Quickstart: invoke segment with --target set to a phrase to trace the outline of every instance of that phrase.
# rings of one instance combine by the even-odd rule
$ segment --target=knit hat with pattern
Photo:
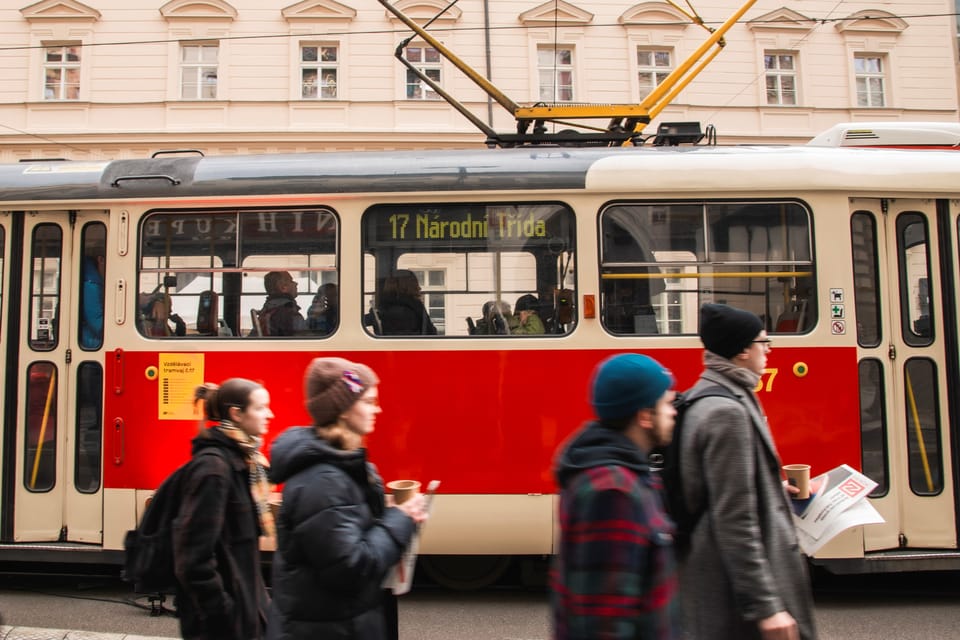
[[[361,397],[366,390],[379,383],[379,379],[373,371],[365,365],[337,357],[315,358],[307,368],[304,379],[304,392],[306,408],[312,417],[315,426],[324,426],[332,424]]]

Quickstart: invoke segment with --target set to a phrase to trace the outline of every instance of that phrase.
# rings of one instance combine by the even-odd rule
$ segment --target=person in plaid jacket
[[[673,548],[674,525],[663,509],[659,477],[652,473],[646,456],[652,448],[670,443],[676,414],[672,374],[652,358],[637,354],[620,354],[603,361],[593,374],[591,401],[598,420],[586,424],[561,448],[554,469],[560,491],[560,546],[551,573],[551,605],[555,640],[671,639],[679,636],[675,597],[677,586]]]

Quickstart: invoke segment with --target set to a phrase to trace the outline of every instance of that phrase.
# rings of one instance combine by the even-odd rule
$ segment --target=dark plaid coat
[[[560,489],[560,545],[551,576],[554,637],[558,640],[670,639],[677,636],[677,608],[674,601],[677,583],[672,545],[673,524],[665,514],[659,492],[659,479],[651,474],[646,455],[622,433],[589,423],[561,451],[554,469]]]

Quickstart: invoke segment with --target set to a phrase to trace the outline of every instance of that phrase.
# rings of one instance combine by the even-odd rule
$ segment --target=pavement
[[[173,640],[167,637],[134,635],[115,633],[106,633],[72,630],[31,627],[0,626],[0,640]]]

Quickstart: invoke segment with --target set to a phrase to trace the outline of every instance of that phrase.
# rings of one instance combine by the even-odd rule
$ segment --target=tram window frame
[[[105,311],[104,303],[106,256],[106,225],[101,222],[91,222],[84,225],[81,231],[81,257],[78,282],[79,286],[78,297],[79,301],[77,319],[77,343],[83,351],[97,351],[103,346]]]
[[[885,372],[883,362],[876,358],[863,358],[858,365],[859,405],[861,444],[861,462],[863,473],[878,483],[869,496],[876,498],[887,495],[889,488],[889,468],[888,423],[886,405],[886,397]]]
[[[880,264],[876,217],[871,211],[860,210],[851,214],[851,249],[854,301],[858,345],[864,348],[876,348],[883,342],[883,314],[880,281]]]
[[[74,443],[74,484],[78,493],[93,494],[100,490],[102,483],[102,442],[103,408],[102,404],[104,379],[103,366],[98,362],[86,361],[79,364],[76,374],[76,409]]]
[[[57,365],[49,361],[35,361],[30,364],[26,371],[25,426],[23,470],[23,486],[29,493],[46,493],[56,488],[58,462],[59,394],[60,378]],[[34,381],[34,372],[40,370],[39,377]],[[38,477],[41,483],[37,486]]]
[[[904,428],[907,441],[907,461],[909,482],[912,493],[919,496],[938,496],[944,490],[945,482],[942,460],[943,456],[943,439],[938,382],[939,376],[937,364],[931,357],[910,357],[903,365],[904,419]],[[920,382],[910,373],[922,365],[926,367],[927,380]],[[920,458],[919,465],[914,459]]]
[[[342,225],[335,209],[319,205],[308,207],[262,207],[239,209],[159,209],[145,212],[138,227],[136,326],[142,336],[152,339],[220,339],[253,337],[258,339],[327,338],[336,332],[338,322],[317,326],[310,317],[312,304],[323,302],[326,313],[339,309],[340,238]],[[292,318],[300,316],[282,336],[263,329],[270,327],[262,313],[267,295],[263,280],[270,272],[289,272],[297,287],[293,307],[284,311]],[[289,288],[282,293],[290,299]]]
[[[928,219],[923,213],[915,211],[905,211],[898,214],[896,221],[896,234],[898,274],[900,297],[901,336],[905,343],[912,347],[922,347],[931,346],[936,338],[934,299],[930,294],[930,285],[932,276],[931,265],[931,254],[932,246]],[[925,250],[920,260],[916,259],[916,249],[922,245]],[[915,233],[922,230],[922,237],[908,237],[908,233]],[[917,271],[922,266],[923,272]],[[915,256],[909,255],[912,250]]]
[[[812,211],[806,203],[796,199],[744,200],[716,200],[611,201],[601,208],[597,219],[600,260],[600,319],[606,331],[615,335],[690,335],[698,332],[699,307],[706,302],[720,302],[750,310],[761,317],[769,334],[807,334],[817,326],[817,280]],[[733,224],[738,219],[746,222],[776,215],[784,224]],[[765,249],[762,257],[750,259],[750,253]],[[752,304],[753,297],[763,296],[762,305]],[[767,228],[765,236],[755,234],[756,228]],[[766,283],[756,291],[755,282]],[[767,247],[757,246],[764,239]]]
[[[551,201],[530,201],[378,203],[367,208],[361,217],[361,241],[363,292],[361,304],[364,328],[368,335],[385,339],[406,338],[535,337],[555,337],[569,334],[576,326],[575,299],[576,221],[573,209],[563,202]],[[430,296],[430,309],[421,309],[424,295]],[[519,300],[530,308],[513,314]],[[434,280],[422,283],[422,274],[432,274]]]
[[[34,227],[31,234],[30,261],[30,291],[28,344],[33,351],[47,352],[55,350],[59,343],[59,315],[62,298],[62,268],[64,237],[63,230],[59,225],[52,223],[41,223]],[[47,231],[53,231],[51,237],[45,239],[40,236]]]

